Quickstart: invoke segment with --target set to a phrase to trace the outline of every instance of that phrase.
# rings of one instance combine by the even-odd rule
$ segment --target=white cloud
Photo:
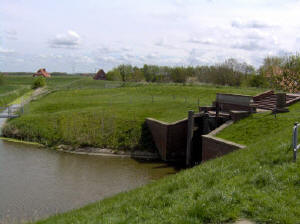
[[[7,39],[12,40],[17,40],[18,39],[17,35],[17,31],[12,29],[4,31],[4,35]]]
[[[81,39],[79,35],[75,31],[69,30],[67,33],[63,34],[58,34],[54,39],[50,40],[50,47],[55,48],[67,48],[71,49],[78,48],[78,47],[80,44],[80,39]]]
[[[19,59],[16,59],[16,63],[17,62],[21,63],[25,61],[25,60],[21,58],[17,58]]]
[[[7,49],[0,47],[0,54],[6,55],[10,55],[15,53],[15,50],[11,49]]]
[[[276,27],[276,25],[265,23],[267,22],[259,21],[255,20],[243,21],[239,19],[235,19],[237,20],[232,21],[231,26],[235,28],[243,29],[247,28],[260,29],[265,29],[272,28]]]
[[[210,38],[199,38],[194,36],[192,37],[187,41],[191,43],[202,44],[207,45],[211,45],[216,43],[214,39]]]
[[[178,48],[177,44],[172,43],[165,35],[164,37],[154,43],[156,46],[164,48],[172,49],[176,49]]]
[[[265,45],[260,43],[260,42],[252,40],[249,41],[238,41],[231,45],[232,48],[243,49],[241,50],[252,51],[259,51],[257,50],[261,51],[265,50],[269,47]]]

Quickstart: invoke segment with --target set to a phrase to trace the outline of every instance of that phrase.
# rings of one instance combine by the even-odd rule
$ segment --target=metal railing
[[[0,107],[0,118],[12,118],[19,117],[21,113],[22,114],[24,113],[24,109],[23,105],[13,105],[5,107]]]
[[[294,162],[296,162],[297,158],[297,151],[300,147],[300,143],[298,146],[298,129],[300,125],[299,123],[295,123],[294,127],[293,128],[293,135],[292,142],[293,152],[294,158]]]

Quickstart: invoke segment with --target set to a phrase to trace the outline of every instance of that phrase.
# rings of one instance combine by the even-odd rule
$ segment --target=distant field
[[[5,84],[8,85],[26,85],[31,86],[34,81],[35,77],[33,77],[30,75],[8,75],[3,77],[5,77]],[[77,76],[55,76],[47,79],[47,83],[48,87],[50,87],[61,86],[69,83],[73,81],[82,79],[86,79],[88,78]]]
[[[8,104],[17,98],[21,96],[30,90],[31,86],[33,83],[35,78],[30,75],[4,75],[5,84],[0,86],[0,106],[4,106]],[[59,88],[65,85],[74,81],[82,79],[82,77],[78,76],[73,77],[65,76],[57,76],[59,77],[54,77],[50,79],[47,79],[47,84],[49,89]]]
[[[35,141],[49,145],[66,144],[81,146],[89,146],[106,147],[118,149],[131,149],[135,148],[153,150],[154,148],[152,144],[151,137],[144,125],[145,118],[150,117],[167,122],[172,122],[186,117],[188,110],[197,110],[199,98],[199,105],[210,105],[215,98],[217,92],[238,93],[253,95],[262,91],[258,89],[247,89],[226,87],[206,86],[195,86],[168,84],[155,84],[129,83],[123,84],[118,82],[96,81],[89,78],[83,78],[79,80],[74,79],[68,82],[63,79],[59,83],[58,78],[48,85],[53,89],[56,83],[57,91],[29,104],[25,109],[26,113],[22,117],[11,120],[4,130],[7,136],[28,140]],[[65,85],[60,84],[65,81]],[[16,134],[11,136],[11,132]]]

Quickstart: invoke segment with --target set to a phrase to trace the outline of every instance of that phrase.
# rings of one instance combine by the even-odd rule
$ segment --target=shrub
[[[35,89],[46,86],[46,79],[43,77],[41,76],[36,79],[35,80],[32,86],[32,89]]]
[[[0,87],[2,84],[3,86],[5,82],[4,75],[0,75]]]
[[[112,81],[120,81],[122,80],[122,76],[121,76],[119,71],[117,69],[113,69],[115,70],[110,71],[106,74],[107,80]]]
[[[266,85],[266,80],[264,76],[262,75],[252,75],[249,81],[249,85],[252,87],[265,87]]]

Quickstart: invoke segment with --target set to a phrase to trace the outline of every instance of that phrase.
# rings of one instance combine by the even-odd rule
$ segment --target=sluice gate
[[[146,123],[152,135],[155,144],[162,160],[168,162],[177,162],[184,163],[188,166],[192,166],[199,163],[224,155],[238,149],[246,148],[242,145],[215,137],[215,134],[227,126],[256,112],[261,109],[272,111],[276,113],[287,111],[284,107],[300,101],[300,96],[294,96],[287,94],[283,96],[283,93],[274,94],[274,91],[268,91],[253,97],[245,95],[227,94],[218,93],[212,106],[199,107],[199,112],[189,111],[186,119],[171,123],[166,123],[150,118],[146,119]],[[271,95],[272,101],[268,101]]]

